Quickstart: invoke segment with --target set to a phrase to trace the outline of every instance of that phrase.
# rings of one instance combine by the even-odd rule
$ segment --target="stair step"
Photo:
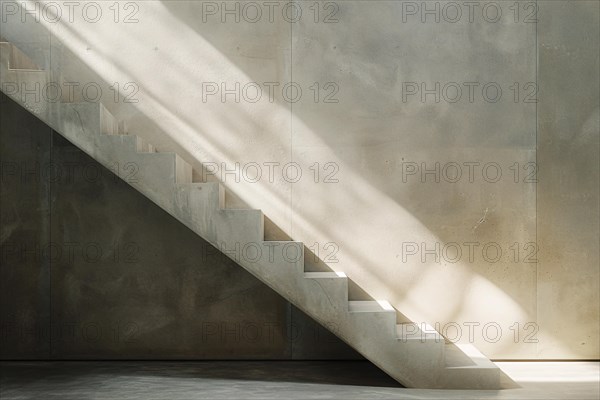
[[[135,138],[135,146],[132,148],[139,153],[156,153],[156,148],[140,136],[128,133],[128,130],[125,122],[117,120],[106,108],[105,106],[100,103],[100,113],[101,133],[109,136],[124,137],[131,137]]]
[[[497,369],[496,365],[472,345],[468,344],[448,344],[446,347],[446,369]]]
[[[104,142],[109,142],[111,146],[118,147],[120,149],[124,149],[128,151],[133,153],[137,152],[137,149],[139,145],[140,138],[134,135],[107,135],[101,137]]]
[[[219,248],[223,248],[233,250],[237,247],[243,248],[245,246],[247,247],[249,243],[260,244],[264,241],[264,216],[261,210],[245,209],[221,209],[213,216],[213,223],[216,230],[216,240]]]
[[[205,204],[206,203],[210,203],[217,210],[223,209],[225,202],[225,190],[223,185],[219,182],[205,182],[201,183],[196,182],[192,183],[185,183],[178,186],[180,192],[187,192],[189,201],[186,206],[194,208]]]
[[[108,135],[119,135],[119,125],[117,120],[107,108],[101,103],[99,103],[100,118],[101,128],[101,133]]]
[[[262,245],[265,250],[265,257],[263,261],[264,265],[269,265],[272,267],[279,265],[279,266],[284,265],[288,274],[293,274],[299,277],[304,271],[304,243],[296,241],[263,241]],[[291,266],[293,269],[289,269]]]
[[[290,250],[290,246],[302,251],[304,243],[287,241],[259,241],[247,240],[248,233],[240,234],[244,238],[240,240],[222,240],[223,234],[218,232],[218,240],[210,242],[225,255],[237,262],[251,272],[262,277],[264,282],[268,285],[272,283],[278,285],[289,285],[289,291],[297,290],[303,279],[300,273],[304,263],[304,256],[302,252],[298,255],[297,250]],[[218,222],[213,225],[221,232],[223,228],[219,227],[218,218],[212,218]]]
[[[211,182],[209,183],[192,183],[176,184],[175,191],[174,212],[176,217],[183,223],[202,237],[213,244],[217,239],[216,230],[214,226],[214,216],[219,214],[220,209],[224,206],[225,198],[224,186],[217,182]]]
[[[348,277],[342,272],[305,272],[304,275],[305,278],[314,279],[344,279]]]
[[[150,143],[141,138],[140,137],[137,145],[136,150],[136,151],[140,153],[154,153],[156,152],[156,148]]]
[[[405,323],[397,324],[396,328],[396,332],[398,340],[404,342],[412,341],[444,343],[445,341],[441,334],[428,324],[424,323],[419,324],[410,322],[412,323]]]
[[[326,308],[333,310],[336,315],[348,312],[348,277],[342,272],[303,272],[304,281],[308,283],[311,291],[310,298],[319,297]]]
[[[499,368],[472,345],[468,344],[447,344],[445,347],[445,362],[446,366],[444,370],[442,386],[446,388],[475,389],[501,389],[504,385],[509,386],[513,384],[511,380],[506,378]]]
[[[41,71],[41,68],[34,62],[24,53],[17,47],[8,42],[0,42],[0,62],[10,70],[29,71]]]
[[[352,313],[361,313],[365,312],[374,313],[396,313],[395,309],[386,301],[349,301],[349,311]]]
[[[0,65],[0,85],[2,92],[39,118],[46,122],[48,117],[49,109],[52,105],[44,96],[47,95],[41,90],[46,86],[49,79],[48,72],[40,70],[8,69],[3,59]]]
[[[177,154],[175,154],[176,178],[176,183],[192,183],[193,175],[193,170],[191,165],[185,161]],[[154,152],[149,154],[155,154]]]
[[[403,350],[407,351],[415,346],[400,346],[397,341],[395,335],[395,330],[397,322],[397,314],[395,309],[386,301],[381,300],[377,301],[359,301],[353,300],[348,302],[349,329],[356,330],[358,335],[369,342],[365,344],[363,350],[370,354],[376,353],[380,351],[384,351],[379,358],[388,360],[384,364],[393,363],[392,359],[398,356],[404,357],[407,354]],[[356,349],[361,350],[362,345]],[[391,356],[393,351],[396,356]]]
[[[10,69],[11,63],[12,44],[5,42],[0,42],[0,64],[5,67],[5,68]]]
[[[166,158],[172,162],[174,177],[174,183],[192,183],[192,169],[190,165],[181,158],[178,154],[170,152],[160,153],[145,153],[138,153],[140,160],[144,160],[144,165],[151,165],[156,160],[163,160]],[[140,169],[143,167],[141,164]],[[169,167],[168,171],[170,171]]]

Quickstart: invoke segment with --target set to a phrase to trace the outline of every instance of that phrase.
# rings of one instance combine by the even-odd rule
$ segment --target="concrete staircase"
[[[200,236],[211,243],[251,273],[315,320],[331,329],[335,334],[392,377],[405,386],[423,388],[499,389],[504,379],[500,370],[472,346],[447,343],[442,336],[431,327],[408,323],[397,324],[397,311],[387,301],[353,301],[348,299],[348,277],[340,272],[305,272],[302,242],[264,240],[263,214],[260,210],[224,209],[224,187],[219,183],[193,183],[191,166],[175,153],[157,152],[154,147],[135,135],[126,134],[123,124],[119,124],[101,103],[49,101],[26,92],[38,84],[43,88],[50,79],[50,72],[41,70],[24,54],[10,42],[0,42],[0,80],[2,91],[46,123],[52,128],[113,172]]]

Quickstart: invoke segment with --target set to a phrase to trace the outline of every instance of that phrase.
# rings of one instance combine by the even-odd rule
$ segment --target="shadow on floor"
[[[251,381],[302,383],[398,388],[403,387],[368,361],[205,361],[34,361],[5,361],[0,363],[0,374],[2,386],[19,386],[41,380],[51,381],[53,383],[65,383],[89,376],[125,376],[150,378],[154,377],[163,378]]]

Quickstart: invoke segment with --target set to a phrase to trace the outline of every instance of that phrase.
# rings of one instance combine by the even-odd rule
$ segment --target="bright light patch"
[[[394,309],[388,301],[384,300],[377,300],[377,301],[382,308],[387,311],[393,311]]]

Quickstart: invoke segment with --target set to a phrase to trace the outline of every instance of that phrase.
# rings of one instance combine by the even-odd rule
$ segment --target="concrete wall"
[[[364,297],[360,287],[377,299],[388,299],[408,320],[430,322],[452,340],[474,343],[491,358],[598,358],[598,84],[598,2],[480,2],[326,1],[266,4],[250,2],[147,1],[120,3],[119,14],[102,2],[102,18],[91,6],[73,11],[73,21],[41,6],[39,23],[5,8],[2,35],[18,43],[42,65],[81,86],[94,81],[102,86],[102,102],[129,125],[129,132],[143,136],[163,150],[177,151],[195,167],[197,180],[222,180],[228,188],[228,206],[261,208],[268,218],[267,237],[300,239],[315,256],[310,269],[330,268],[344,272],[354,281],[353,298]],[[120,97],[112,97],[118,82]]]
[[[355,352],[259,281],[103,167],[2,94],[0,132],[2,176],[0,188],[2,205],[0,215],[2,244],[0,342],[0,357],[7,359],[78,359],[82,358],[133,359],[298,359],[361,358]]]
[[[595,2],[570,3],[545,1],[540,3],[541,10],[539,36],[539,88],[541,101],[538,108],[538,160],[540,172],[537,196],[539,258],[537,295],[539,325],[545,328],[541,332],[538,350],[542,355],[550,350],[558,357],[598,358],[598,327],[599,282],[598,271],[600,263],[598,248],[599,228],[599,135],[600,117],[598,72],[600,68],[598,53],[600,32],[599,4]]]

